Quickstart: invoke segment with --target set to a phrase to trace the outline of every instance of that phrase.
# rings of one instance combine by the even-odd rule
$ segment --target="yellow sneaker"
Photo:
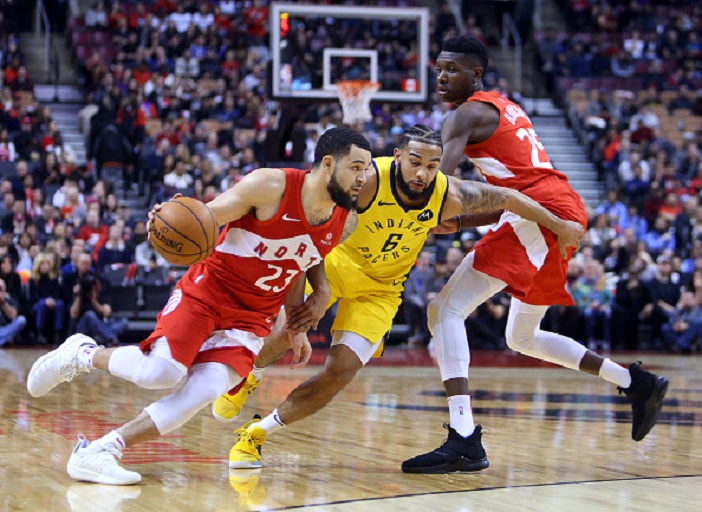
[[[229,455],[229,469],[254,469],[262,467],[261,458],[261,448],[266,439],[266,431],[255,424],[261,420],[260,416],[245,424],[239,429],[234,432],[239,435],[239,439],[231,449]]]
[[[266,496],[266,489],[259,481],[262,473],[262,469],[249,469],[245,470],[233,469],[229,469],[229,483],[236,493],[238,498],[238,504],[246,506],[260,506],[265,502]]]
[[[244,384],[235,395],[230,395],[226,393],[217,398],[212,405],[212,413],[215,419],[224,422],[232,422],[238,417],[248,397],[259,385],[262,380],[258,380],[251,374],[249,374]]]

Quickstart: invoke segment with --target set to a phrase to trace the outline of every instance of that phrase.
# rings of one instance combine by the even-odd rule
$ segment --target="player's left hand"
[[[583,238],[585,234],[583,226],[579,223],[571,221],[562,221],[561,225],[557,233],[556,232],[560,253],[565,260],[568,256],[567,248],[574,247],[576,253],[580,247],[580,242]]]
[[[288,316],[287,320],[286,329],[297,333],[306,332],[311,328],[316,328],[319,322],[324,315],[329,301],[328,294],[315,291],[301,304],[287,311]]]
[[[291,368],[301,368],[306,366],[310,359],[312,353],[312,349],[306,333],[295,333],[288,331],[291,346],[293,350],[293,360],[291,364]]]

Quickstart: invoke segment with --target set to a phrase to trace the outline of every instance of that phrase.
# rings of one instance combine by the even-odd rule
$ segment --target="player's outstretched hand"
[[[153,207],[148,213],[148,217],[146,229],[147,229],[147,237],[150,238],[151,228],[151,223],[156,213],[160,211],[163,203],[156,203]],[[181,193],[177,193],[170,199],[172,200],[183,196]]]
[[[558,243],[561,254],[564,259],[568,256],[567,251],[568,247],[574,247],[576,252],[580,247],[580,242],[583,238],[585,233],[583,226],[579,223],[571,221],[563,221],[557,233]]]
[[[293,333],[288,330],[288,334],[293,352],[293,360],[291,364],[291,368],[301,368],[306,366],[310,359],[312,353],[312,349],[306,333]]]
[[[316,328],[319,322],[324,315],[329,301],[329,294],[315,291],[301,304],[293,308],[287,312],[288,316],[287,320],[286,329],[295,333],[302,333],[306,332],[311,328]]]

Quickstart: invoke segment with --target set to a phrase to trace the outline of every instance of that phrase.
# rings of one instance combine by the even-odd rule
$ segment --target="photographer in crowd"
[[[25,317],[19,314],[19,307],[16,300],[12,298],[6,290],[6,285],[4,280],[0,277],[0,347],[10,341],[26,327],[26,321]]]
[[[129,319],[123,318],[116,320],[111,318],[112,309],[107,300],[101,296],[102,282],[94,273],[90,272],[79,278],[73,290],[74,298],[70,310],[71,323],[75,326],[74,332],[79,332],[96,339],[108,346],[119,345],[119,336],[127,329]]]

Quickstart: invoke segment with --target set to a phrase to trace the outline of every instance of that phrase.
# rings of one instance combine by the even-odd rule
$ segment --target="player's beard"
[[[343,189],[337,179],[337,169],[336,165],[330,180],[327,186],[327,190],[333,202],[338,206],[346,210],[357,209],[358,203],[358,199],[351,196],[349,192]]]
[[[435,185],[435,180],[433,181],[421,191],[412,190],[408,182],[406,182],[401,171],[401,165],[398,161],[396,165],[395,177],[396,184],[399,191],[406,196],[409,200],[413,201],[426,200],[433,192]]]

